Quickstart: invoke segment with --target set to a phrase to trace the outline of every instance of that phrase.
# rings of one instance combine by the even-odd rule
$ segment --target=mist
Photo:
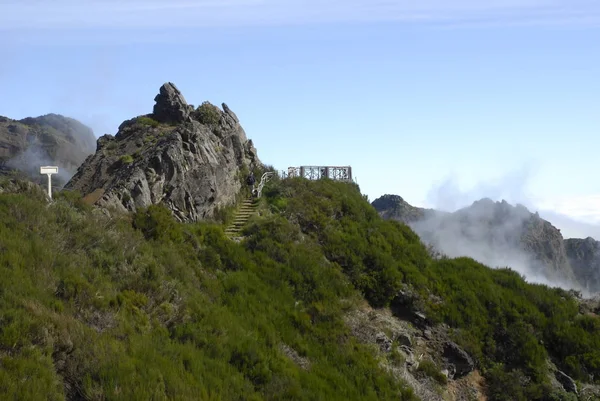
[[[581,291],[584,296],[590,296],[576,281],[571,270],[563,267],[569,266],[560,237],[543,240],[556,241],[556,252],[550,255],[549,260],[553,259],[554,263],[542,262],[534,258],[531,253],[524,249],[524,243],[521,239],[524,224],[536,224],[543,228],[544,224],[538,217],[546,219],[557,229],[568,228],[569,234],[576,233],[578,237],[594,236],[600,239],[600,226],[582,223],[559,213],[544,210],[538,215],[531,195],[526,192],[532,169],[530,165],[526,165],[495,180],[480,183],[465,191],[460,189],[456,179],[449,178],[431,188],[427,196],[428,206],[438,211],[430,215],[425,219],[409,224],[425,243],[431,246],[437,251],[449,257],[467,256],[493,268],[509,267],[525,277],[528,282]],[[555,232],[547,227],[548,232]]]
[[[45,150],[38,145],[32,144],[24,151],[20,153],[6,162],[5,166],[11,169],[17,170],[29,176],[33,181],[46,187],[47,183],[47,175],[40,175],[40,167],[49,165],[54,166],[58,166],[58,174],[52,175],[52,182],[53,188],[60,190],[72,177],[76,171],[59,165],[49,156]]]

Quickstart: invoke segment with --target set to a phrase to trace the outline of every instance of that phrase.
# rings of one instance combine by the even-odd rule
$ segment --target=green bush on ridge
[[[275,180],[263,190],[264,202],[271,211],[245,228],[246,240],[238,244],[225,238],[222,226],[216,223],[180,224],[163,205],[142,209],[129,218],[107,218],[81,202],[76,193],[60,193],[52,205],[26,193],[0,194],[0,399],[89,399],[318,400],[416,400],[407,386],[383,371],[367,346],[356,343],[343,321],[344,313],[364,297],[375,307],[393,304],[400,288],[412,287],[430,320],[450,324],[455,340],[475,358],[487,381],[490,400],[557,400],[550,387],[546,362],[550,357],[559,368],[581,382],[600,378],[600,325],[596,317],[579,315],[577,301],[566,291],[526,283],[510,269],[491,269],[468,258],[433,260],[412,230],[400,223],[381,220],[355,185],[324,180]],[[289,346],[311,363],[306,370],[285,355],[281,346]]]
[[[161,205],[138,211],[131,220],[108,219],[78,205],[75,195],[67,193],[50,206],[25,194],[0,195],[0,366],[0,398],[5,399],[74,399],[80,394],[88,398],[113,400],[152,399],[255,400],[269,399],[304,400],[340,399],[413,400],[412,392],[381,370],[368,348],[353,341],[342,319],[342,299],[357,296],[345,281],[342,273],[322,258],[318,245],[303,242],[291,243],[272,255],[267,228],[259,225],[253,242],[264,250],[255,252],[226,238],[218,225],[207,223],[186,225],[175,222]],[[297,365],[281,351],[283,343],[311,362],[308,370]],[[298,230],[282,219],[278,223],[284,233]],[[27,378],[35,378],[35,385],[27,385]],[[70,383],[68,392],[62,383]]]

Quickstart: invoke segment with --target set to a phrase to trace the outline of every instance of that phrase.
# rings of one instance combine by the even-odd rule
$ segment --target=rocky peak
[[[176,123],[189,122],[190,120],[189,116],[193,109],[186,101],[184,97],[175,84],[169,82],[162,85],[157,96],[154,99],[156,103],[153,110],[153,116],[156,121],[163,123]]]
[[[514,206],[504,200],[496,202],[489,198],[483,198],[466,207],[451,213],[446,213],[414,207],[398,196],[387,195],[374,201],[373,205],[382,217],[401,221],[407,224],[434,250],[451,257],[468,256],[493,267],[500,266],[509,266],[527,276],[571,286],[571,288],[600,291],[600,269],[591,269],[599,272],[593,276],[584,273],[590,271],[589,266],[600,266],[600,248],[597,252],[593,242],[584,240],[576,241],[564,240],[560,231],[550,223],[520,204]]]
[[[412,206],[400,196],[396,195],[386,194],[373,201],[372,205],[383,218],[397,220],[407,224],[416,221],[424,219],[428,217],[433,213],[436,212],[431,209],[426,209]]]
[[[239,121],[235,113],[224,103],[222,103],[222,106],[223,110],[227,116],[228,116],[236,123],[240,122]]]
[[[233,203],[243,181],[240,173],[260,164],[255,147],[248,139],[235,114],[225,105],[222,110],[206,101],[194,111],[173,83],[165,83],[155,99],[154,113],[125,121],[120,125],[116,135],[105,135],[98,139],[96,153],[84,162],[66,188],[81,191],[88,203],[124,211],[134,211],[141,207],[162,203],[171,209],[178,220],[190,222],[212,217],[217,208]]]

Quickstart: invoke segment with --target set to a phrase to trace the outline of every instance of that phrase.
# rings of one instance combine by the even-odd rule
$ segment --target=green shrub
[[[447,378],[440,370],[434,362],[430,360],[424,360],[419,363],[417,370],[418,371],[422,372],[428,376],[432,378],[441,384],[447,384]]]
[[[210,126],[214,126],[218,124],[220,120],[221,116],[220,110],[209,102],[205,101],[197,108],[195,113],[199,122],[206,125]]]
[[[136,211],[133,218],[133,226],[141,231],[147,239],[156,240],[163,240],[181,242],[183,238],[183,232],[180,225],[174,221],[171,211],[162,204],[157,205],[152,205],[146,208],[141,208]]]
[[[132,155],[124,155],[120,157],[120,160],[122,164],[129,164],[133,163],[134,159]]]
[[[141,124],[144,125],[152,127],[156,127],[160,124],[158,122],[150,117],[146,116],[141,116],[136,119],[136,122]]]
[[[431,321],[450,324],[453,338],[473,356],[487,380],[489,400],[568,400],[550,387],[546,362],[549,357],[564,371],[581,382],[600,377],[600,327],[597,317],[579,315],[577,301],[566,291],[526,283],[517,273],[507,269],[491,269],[468,258],[432,260],[414,232],[403,224],[382,221],[355,185],[325,180],[314,182],[295,179],[276,182],[263,192],[272,213],[256,219],[245,230],[246,239],[239,244],[226,238],[220,225],[206,223],[180,224],[165,206],[149,206],[130,216],[110,218],[78,206],[77,195],[65,192],[51,204],[24,185],[10,184],[22,193],[2,193],[0,201],[0,399],[164,399],[251,400],[274,399],[305,400],[415,400],[410,390],[381,368],[370,347],[357,343],[344,321],[344,313],[364,295],[372,305],[399,304],[398,290],[413,292],[412,306],[421,309]],[[280,350],[283,343],[311,362],[305,371]],[[440,381],[438,368],[424,364],[420,369]]]

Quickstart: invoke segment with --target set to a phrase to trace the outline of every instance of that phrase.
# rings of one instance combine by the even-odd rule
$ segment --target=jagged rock
[[[412,345],[412,340],[409,334],[405,333],[400,333],[396,336],[395,340],[398,342],[399,346],[404,346],[411,347]]]
[[[565,244],[567,256],[576,275],[582,284],[584,289],[591,292],[597,292],[600,288],[600,242],[590,237],[583,239],[565,239]]]
[[[236,114],[224,103],[222,103],[222,107],[224,112],[226,116],[230,117],[233,121],[235,123],[239,123],[239,121]]]
[[[381,351],[387,353],[391,352],[392,348],[392,341],[388,338],[386,334],[382,332],[380,332],[376,334],[375,339],[376,342],[379,346]]]
[[[193,109],[187,102],[175,84],[169,82],[162,85],[159,93],[154,99],[156,103],[153,110],[154,119],[159,122],[168,123],[179,123],[191,121],[189,117]]]
[[[96,153],[85,161],[65,188],[80,191],[88,203],[107,208],[113,208],[119,211],[135,211],[139,208],[161,203],[165,204],[179,221],[192,222],[212,217],[217,208],[233,202],[242,185],[239,174],[242,169],[260,165],[256,152],[231,110],[227,113],[217,108],[220,123],[207,125],[194,119],[187,109],[187,103],[173,84],[167,83],[161,87],[161,93],[156,98],[155,117],[168,124],[157,124],[146,118],[135,118],[124,122],[115,136],[106,135],[98,139]]]
[[[410,367],[415,365],[417,364],[417,360],[412,349],[407,346],[402,345],[397,348],[401,351],[401,352],[405,354],[406,358],[405,363],[406,361],[406,365]]]
[[[453,377],[459,378],[464,376],[468,374],[474,370],[475,365],[471,357],[461,348],[455,343],[451,341],[449,341],[444,344],[444,348],[443,355],[447,360],[449,364],[455,367],[456,371]]]
[[[417,311],[413,313],[413,318],[412,320],[414,324],[418,327],[426,329],[428,327],[429,327],[430,323],[427,317],[424,313]]]
[[[555,373],[556,378],[562,385],[567,392],[571,392],[577,394],[578,394],[578,390],[576,382],[569,376],[563,372],[559,370],[558,369]]]

